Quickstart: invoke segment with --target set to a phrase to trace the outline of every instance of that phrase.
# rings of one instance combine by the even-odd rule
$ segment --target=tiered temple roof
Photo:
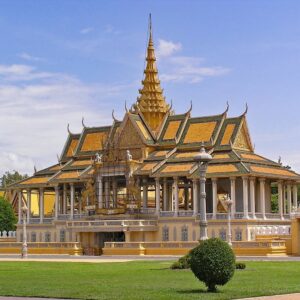
[[[299,174],[277,163],[255,153],[251,140],[246,120],[247,110],[240,116],[232,118],[227,116],[228,107],[223,114],[203,117],[191,117],[192,105],[189,111],[183,114],[173,114],[163,95],[156,65],[151,26],[150,22],[150,33],[147,51],[145,77],[139,98],[130,111],[127,110],[122,121],[118,121],[114,117],[112,126],[94,127],[83,127],[82,132],[77,134],[69,133],[58,164],[37,172],[31,177],[20,182],[14,186],[24,188],[29,187],[50,186],[62,182],[76,182],[84,181],[95,172],[94,163],[96,155],[101,156],[115,148],[123,152],[129,150],[138,166],[132,174],[138,176],[161,177],[182,176],[192,179],[196,177],[196,165],[194,159],[202,143],[212,155],[213,159],[208,166],[207,177],[261,176],[260,177],[289,180],[300,180]],[[118,159],[120,163],[125,160],[124,156]]]

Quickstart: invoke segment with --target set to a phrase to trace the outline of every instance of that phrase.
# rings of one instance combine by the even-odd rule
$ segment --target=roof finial
[[[246,101],[246,107],[244,113],[241,115],[244,116],[247,114],[248,110],[248,105]]]
[[[70,128],[69,122],[67,125],[67,130],[70,135],[72,135],[72,131],[71,133]]]
[[[84,117],[82,117],[82,125],[85,130],[86,127],[84,123]]]
[[[151,40],[152,42],[152,22],[151,13],[149,13],[149,44],[150,42]]]
[[[228,114],[227,113],[229,110],[229,102],[227,100],[226,104],[227,106],[225,111],[224,114]]]
[[[128,110],[126,100],[125,101],[125,110],[127,114],[128,112]]]

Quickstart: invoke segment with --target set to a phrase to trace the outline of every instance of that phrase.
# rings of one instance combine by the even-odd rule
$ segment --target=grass
[[[170,262],[137,261],[139,262],[113,263],[102,263],[98,264],[86,263],[42,262],[0,262],[0,296],[24,296],[93,299],[156,299],[229,299],[256,296],[300,292],[299,280],[300,276],[300,262],[247,262],[246,270],[237,270],[232,280],[223,287],[219,287],[219,292],[213,294],[205,292],[205,286],[196,279],[190,270],[169,270]]]

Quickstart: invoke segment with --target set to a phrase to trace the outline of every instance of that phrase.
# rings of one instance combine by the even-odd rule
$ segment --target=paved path
[[[28,259],[21,259],[20,255],[12,254],[0,254],[0,262],[3,261],[43,261],[66,262],[79,262],[98,263],[119,262],[123,262],[144,260],[157,261],[161,260],[163,261],[169,260],[171,261],[176,260],[181,256],[137,256],[133,255],[123,256],[104,256],[106,255],[98,256],[82,256],[60,255],[28,255]],[[300,257],[287,256],[285,257],[270,257],[263,256],[259,257],[237,257],[237,261],[300,261]]]
[[[267,296],[251,298],[244,298],[239,300],[299,300],[300,298],[300,293],[297,293],[293,294],[287,294],[283,295]]]

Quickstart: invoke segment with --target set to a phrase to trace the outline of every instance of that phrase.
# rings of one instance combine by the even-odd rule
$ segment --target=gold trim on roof
[[[163,137],[163,140],[170,140],[175,139],[176,136],[178,132],[178,130],[182,121],[170,121],[168,124],[168,125]]]
[[[78,178],[80,175],[80,173],[76,171],[71,171],[73,172],[64,172],[58,175],[57,179],[67,179]]]
[[[182,172],[186,172],[191,170],[191,169],[194,165],[194,163],[189,163],[185,164],[180,164],[168,165],[161,170],[160,173],[167,173]]]
[[[151,136],[150,135],[146,129],[145,127],[140,120],[137,120],[135,121],[138,127],[141,131],[143,135],[146,140],[151,140]]]
[[[236,125],[234,124],[227,124],[225,129],[224,134],[221,141],[221,145],[227,145],[229,144],[231,139]]]
[[[103,148],[103,144],[107,136],[107,132],[97,132],[93,133],[87,133],[84,139],[84,141],[82,145],[80,150],[84,152],[87,151],[93,151],[102,150]]]
[[[72,139],[70,145],[66,154],[67,157],[72,157],[74,155],[76,147],[77,147],[79,139]]]
[[[146,163],[141,169],[141,171],[147,171],[152,170],[152,168],[157,164],[155,163]]]
[[[213,159],[227,159],[231,157],[227,154],[214,154],[213,157]]]
[[[197,143],[203,142],[207,142],[211,140],[212,135],[217,123],[216,121],[211,121],[213,122],[197,123],[192,123],[190,124],[187,132],[184,139],[184,144],[188,143],[192,143],[199,142]]]
[[[207,169],[207,173],[221,173],[232,172],[236,172],[238,171],[237,167],[232,164],[228,164],[224,165],[209,165]]]
[[[77,160],[79,161],[75,161],[71,164],[72,168],[74,166],[86,166],[91,165],[91,161],[89,160]]]
[[[158,151],[156,152],[155,152],[153,156],[155,157],[164,156],[170,151]]]
[[[280,175],[293,177],[297,176],[297,175],[287,170],[273,168],[267,167],[254,166],[250,166],[250,169],[255,172],[260,173],[262,173],[274,175]]]
[[[182,153],[178,153],[174,156],[177,158],[192,158],[196,156],[196,155],[200,153],[198,152],[184,152]]]
[[[267,160],[257,155],[253,154],[251,154],[241,153],[240,155],[241,157],[246,159],[257,160],[265,161]]]
[[[34,178],[29,178],[29,179],[22,182],[20,184],[24,185],[35,184],[42,184],[47,183],[50,177],[32,177]]]

